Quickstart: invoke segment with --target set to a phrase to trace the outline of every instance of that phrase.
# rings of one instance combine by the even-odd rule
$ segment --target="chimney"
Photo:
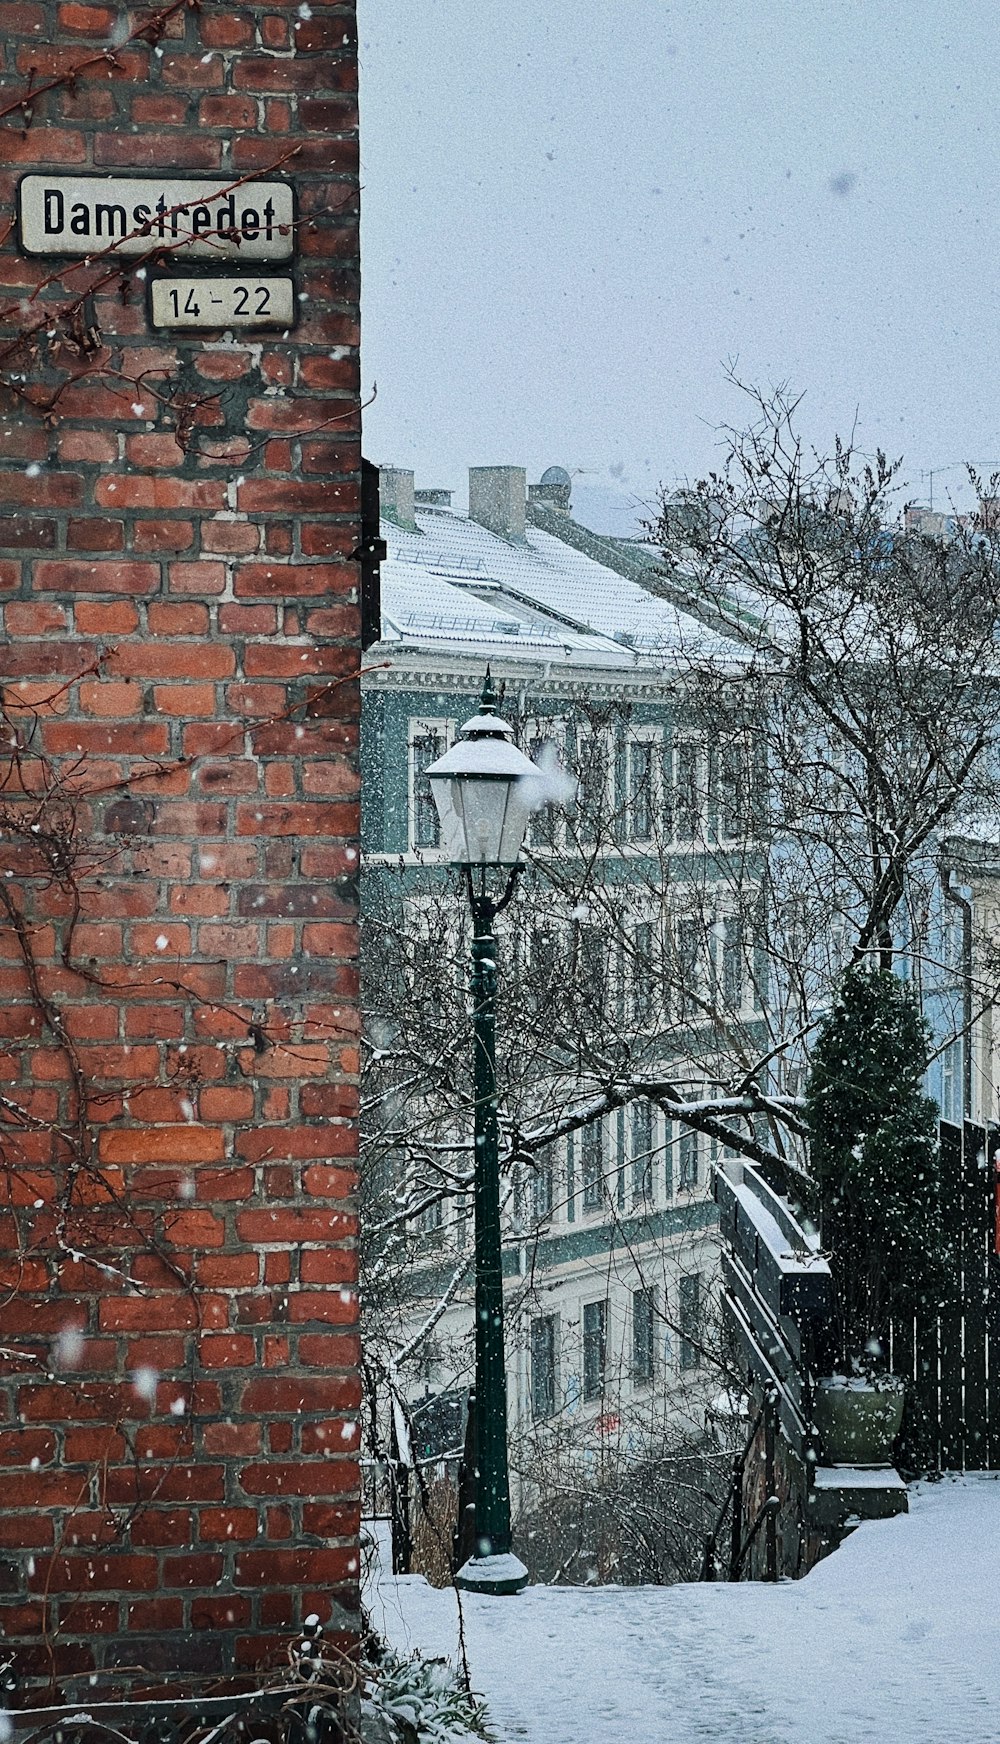
[[[524,467],[510,466],[469,468],[469,518],[508,541],[523,543],[525,539],[526,474]]]
[[[413,470],[391,467],[379,467],[379,486],[381,514],[399,526],[411,530],[415,527],[415,498]]]

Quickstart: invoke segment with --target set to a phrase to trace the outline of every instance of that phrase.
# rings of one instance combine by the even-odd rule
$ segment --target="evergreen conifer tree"
[[[845,975],[836,1001],[818,1036],[806,1091],[806,1110],[815,1192],[811,1211],[820,1218],[824,1248],[829,1255],[836,1297],[835,1349],[827,1353],[841,1363],[867,1368],[884,1348],[888,1321],[939,1299],[947,1276],[939,1222],[938,1108],[921,1087],[929,1056],[930,1031],[909,988],[890,971],[859,966]]]

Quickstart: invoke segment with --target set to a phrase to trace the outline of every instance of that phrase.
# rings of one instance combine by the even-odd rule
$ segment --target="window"
[[[961,1119],[961,1107],[960,1094],[962,1083],[962,1040],[956,1040],[946,1047],[941,1056],[941,1082],[940,1105],[942,1119],[957,1124]]]
[[[633,740],[627,746],[627,774],[628,812],[625,822],[625,838],[635,842],[649,842],[653,833],[653,793],[654,745],[651,740]]]
[[[699,1168],[698,1143],[698,1132],[688,1128],[683,1128],[679,1140],[679,1185],[681,1189],[691,1190],[697,1187]]]
[[[636,1024],[643,1027],[653,1021],[655,1000],[654,927],[651,922],[640,922],[635,927],[632,938],[631,972],[633,1013]]]
[[[530,1374],[532,1418],[536,1421],[554,1416],[556,1405],[556,1317],[542,1316],[532,1319],[530,1334]]]
[[[675,983],[673,1005],[680,1020],[690,1020],[700,1014],[698,998],[702,991],[702,975],[704,944],[704,930],[701,920],[687,916],[674,922],[674,973]]]
[[[670,1200],[674,1193],[674,1165],[673,1142],[674,1122],[665,1122],[665,1142],[663,1150],[662,1192],[665,1199]]]
[[[727,916],[723,923],[722,952],[722,993],[724,1006],[733,1013],[740,1011],[743,1004],[743,931],[741,918],[737,916]]]
[[[943,924],[943,947],[942,951],[943,967],[957,977],[962,974],[965,938],[964,917],[962,913],[949,912],[945,917]]]
[[[769,997],[770,979],[768,945],[768,907],[763,892],[756,901],[753,925],[753,973],[752,1002],[755,1010],[764,1010]]]
[[[583,1311],[583,1396],[586,1401],[597,1399],[602,1395],[605,1385],[607,1334],[607,1299],[584,1305]]]
[[[560,957],[560,940],[558,930],[553,922],[545,921],[533,926],[529,935],[529,968],[527,992],[537,1007],[544,1007],[550,1002],[555,991]]]
[[[702,1274],[691,1274],[679,1278],[680,1367],[690,1371],[700,1366],[701,1357],[700,1344],[702,1293]]]
[[[534,1160],[535,1164],[532,1182],[532,1212],[534,1221],[538,1222],[550,1217],[553,1209],[554,1193],[554,1146],[544,1146],[537,1154]]]
[[[647,1287],[634,1291],[632,1295],[632,1375],[635,1382],[648,1385],[654,1378],[655,1354],[655,1290]]]
[[[653,1108],[648,1101],[640,1100],[632,1104],[631,1117],[632,1194],[635,1201],[651,1202],[653,1197]]]
[[[609,746],[605,734],[587,733],[578,735],[578,759],[579,775],[578,808],[580,838],[585,842],[596,843],[607,822],[609,803],[609,779],[610,769]]]
[[[416,1220],[416,1226],[421,1234],[434,1234],[442,1230],[443,1224],[443,1203],[440,1197],[419,1211]]]
[[[582,1003],[587,1009],[599,1015],[602,1021],[606,1016],[609,974],[609,946],[604,930],[601,926],[575,923],[576,933],[577,980]]]
[[[696,840],[702,833],[702,804],[701,757],[698,741],[681,739],[674,744],[672,755],[672,836],[677,841]]]
[[[439,818],[425,770],[447,750],[450,722],[411,722],[410,735],[411,789],[410,802],[410,845],[414,848],[437,848],[440,842]]]
[[[584,1210],[592,1211],[600,1208],[603,1202],[604,1194],[603,1121],[595,1121],[583,1128],[581,1146],[581,1166]]]
[[[554,849],[557,845],[558,816],[556,806],[548,801],[531,814],[528,826],[528,841],[533,848]],[[527,748],[531,760],[543,771],[555,771],[559,766],[559,749],[557,741],[551,737],[537,736],[530,739]],[[548,783],[548,790],[553,791],[553,783]]]
[[[745,740],[733,739],[722,744],[719,756],[718,829],[720,838],[733,841],[741,840],[746,834],[752,801],[752,763]]]

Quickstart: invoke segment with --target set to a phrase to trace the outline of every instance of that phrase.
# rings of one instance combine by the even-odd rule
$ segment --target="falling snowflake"
[[[137,1367],[133,1374],[133,1389],[139,1397],[151,1403],[155,1402],[159,1374],[157,1370],[151,1366],[144,1366]]]

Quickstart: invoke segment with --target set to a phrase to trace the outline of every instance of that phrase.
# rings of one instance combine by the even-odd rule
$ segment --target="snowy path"
[[[916,1489],[909,1516],[865,1525],[803,1582],[630,1589],[530,1589],[514,1599],[464,1598],[465,1625],[473,1685],[485,1695],[497,1728],[510,1744],[692,1744],[705,1739],[731,1744],[995,1744],[1000,1728],[1000,1480],[984,1475]],[[373,1621],[399,1648],[455,1657],[456,1596],[429,1588],[420,1577],[386,1578],[372,1598]]]

